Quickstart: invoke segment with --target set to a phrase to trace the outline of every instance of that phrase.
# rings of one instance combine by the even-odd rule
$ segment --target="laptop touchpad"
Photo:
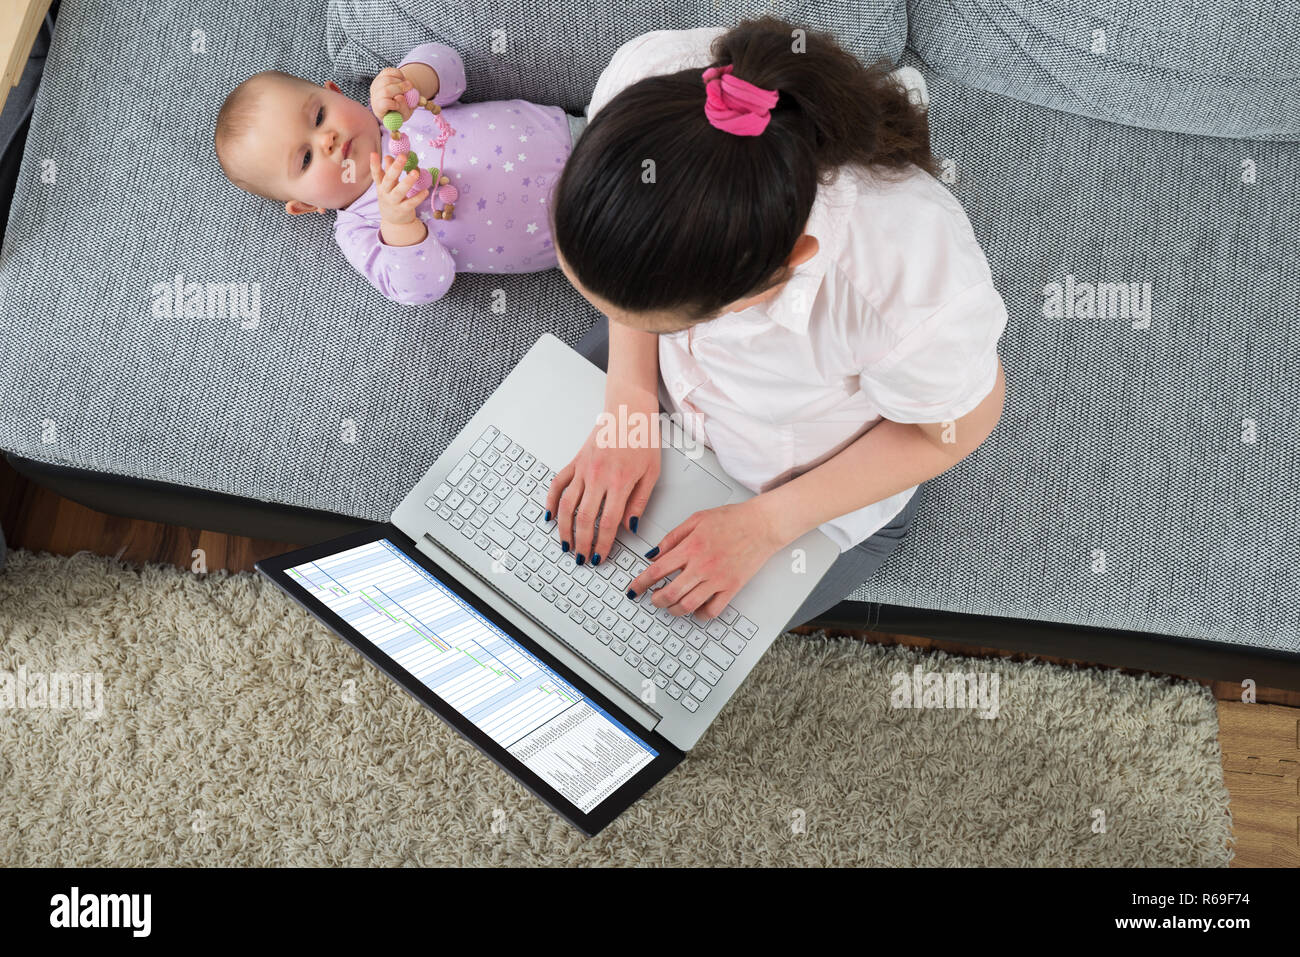
[[[662,450],[661,473],[652,492],[644,515],[638,523],[639,536],[653,543],[697,511],[725,504],[731,496],[730,488],[713,477],[679,451],[666,445]],[[657,531],[646,526],[657,526]]]

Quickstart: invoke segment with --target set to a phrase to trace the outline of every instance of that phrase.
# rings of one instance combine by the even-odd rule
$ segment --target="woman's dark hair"
[[[705,115],[704,67],[642,79],[612,98],[581,133],[551,198],[556,246],[583,287],[625,311],[670,310],[693,322],[711,318],[727,305],[785,281],[793,272],[782,266],[806,226],[820,183],[831,183],[844,164],[903,172],[913,165],[935,175],[926,113],[912,105],[905,90],[887,77],[893,66],[885,59],[866,67],[827,33],[802,29],[802,49],[792,24],[769,16],[745,21],[713,41],[711,66],[734,65],[733,75],[780,94],[767,128],[759,136],[738,136],[712,127]]]

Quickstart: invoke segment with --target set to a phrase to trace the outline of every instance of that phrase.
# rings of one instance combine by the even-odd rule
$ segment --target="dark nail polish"
[[[562,541],[562,552],[569,552],[569,545],[566,541]]]
[[[550,521],[551,517],[551,513],[549,509],[544,512],[544,521]]]
[[[659,552],[659,548],[660,547],[656,546],[651,549],[645,553],[644,557],[648,559],[653,559]]]
[[[630,588],[627,592],[628,597],[631,599],[636,599],[636,592],[631,589]]]
[[[580,566],[584,563],[584,556],[579,553],[576,556],[576,564]]]
[[[629,521],[630,528],[633,533],[637,532],[638,520],[639,516],[632,516]]]
[[[593,555],[591,564],[594,566],[599,565],[601,556],[597,553]]]

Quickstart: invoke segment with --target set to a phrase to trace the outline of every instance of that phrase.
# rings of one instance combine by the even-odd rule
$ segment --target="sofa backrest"
[[[436,40],[456,48],[465,61],[468,83],[465,102],[512,98],[559,106],[572,113],[582,113],[600,74],[619,45],[651,30],[725,26],[769,11],[797,25],[832,32],[844,46],[865,62],[884,56],[897,63],[904,47],[906,34],[905,0],[805,0],[787,7],[744,0],[668,0],[659,4],[615,2],[588,5],[562,0],[328,0],[327,46],[339,83],[360,87],[386,66],[394,65],[417,44]]]
[[[1212,136],[1285,141],[1300,141],[1300,4],[1233,2],[1226,0],[1049,0],[908,0],[909,45],[938,73],[956,82],[1038,105],[1139,127]]]

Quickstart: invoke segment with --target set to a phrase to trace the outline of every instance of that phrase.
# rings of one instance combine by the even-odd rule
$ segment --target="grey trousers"
[[[786,625],[785,629],[802,625],[822,614],[843,600],[876,572],[885,561],[910,534],[912,521],[923,491],[918,488],[906,505],[891,521],[856,546],[842,553],[827,571]],[[608,317],[602,316],[576,345],[575,349],[603,371],[607,369],[608,351]]]

